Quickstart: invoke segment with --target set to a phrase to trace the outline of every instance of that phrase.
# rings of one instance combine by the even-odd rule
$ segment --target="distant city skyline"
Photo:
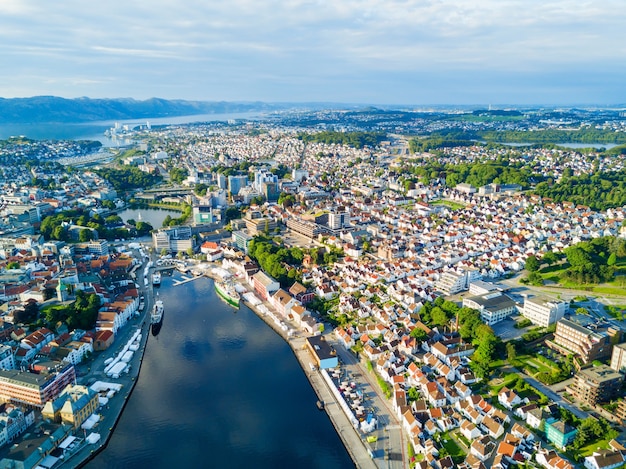
[[[398,104],[551,104],[555,105],[584,104],[610,105],[626,103],[626,29],[626,4],[623,0],[561,1],[513,0],[344,0],[332,3],[315,0],[253,2],[249,0],[218,2],[156,0],[127,2],[116,0],[98,4],[69,0],[55,3],[32,0],[3,0],[0,5],[1,96],[6,98],[45,95],[102,98],[132,97],[136,99],[159,98],[212,101],[320,102]]]

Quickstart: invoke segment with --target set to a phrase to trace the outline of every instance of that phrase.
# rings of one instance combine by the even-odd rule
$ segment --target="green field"
[[[446,200],[439,200],[432,202],[429,204],[435,206],[442,205],[446,206],[449,208],[453,210],[460,210],[465,208],[465,205],[463,204],[452,201]]]
[[[522,369],[526,368],[527,369],[533,371],[532,375],[542,372],[550,373],[559,371],[558,366],[549,366],[543,362],[534,355],[518,355],[512,364],[517,368]]]

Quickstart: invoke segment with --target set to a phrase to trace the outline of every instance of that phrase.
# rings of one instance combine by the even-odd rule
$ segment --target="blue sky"
[[[390,104],[610,104],[626,103],[626,0],[295,0],[173,0],[87,2],[83,0],[0,0],[0,97],[22,97],[38,95],[105,97],[161,98],[201,100],[296,102],[313,101]]]

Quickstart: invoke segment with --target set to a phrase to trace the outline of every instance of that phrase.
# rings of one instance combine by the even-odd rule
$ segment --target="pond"
[[[171,210],[150,208],[143,208],[139,209],[127,209],[120,212],[118,214],[125,223],[130,219],[150,223],[155,230],[162,227],[163,220],[169,215],[173,218],[180,217],[181,212]]]

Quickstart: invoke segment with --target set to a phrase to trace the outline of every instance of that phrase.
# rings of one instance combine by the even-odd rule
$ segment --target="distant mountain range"
[[[212,102],[173,100],[154,98],[142,101],[129,98],[103,99],[80,98],[74,99],[68,99],[51,96],[38,96],[26,98],[0,98],[0,124],[74,123],[99,121],[196,115],[205,114],[271,111],[285,108],[290,106],[255,102]]]

